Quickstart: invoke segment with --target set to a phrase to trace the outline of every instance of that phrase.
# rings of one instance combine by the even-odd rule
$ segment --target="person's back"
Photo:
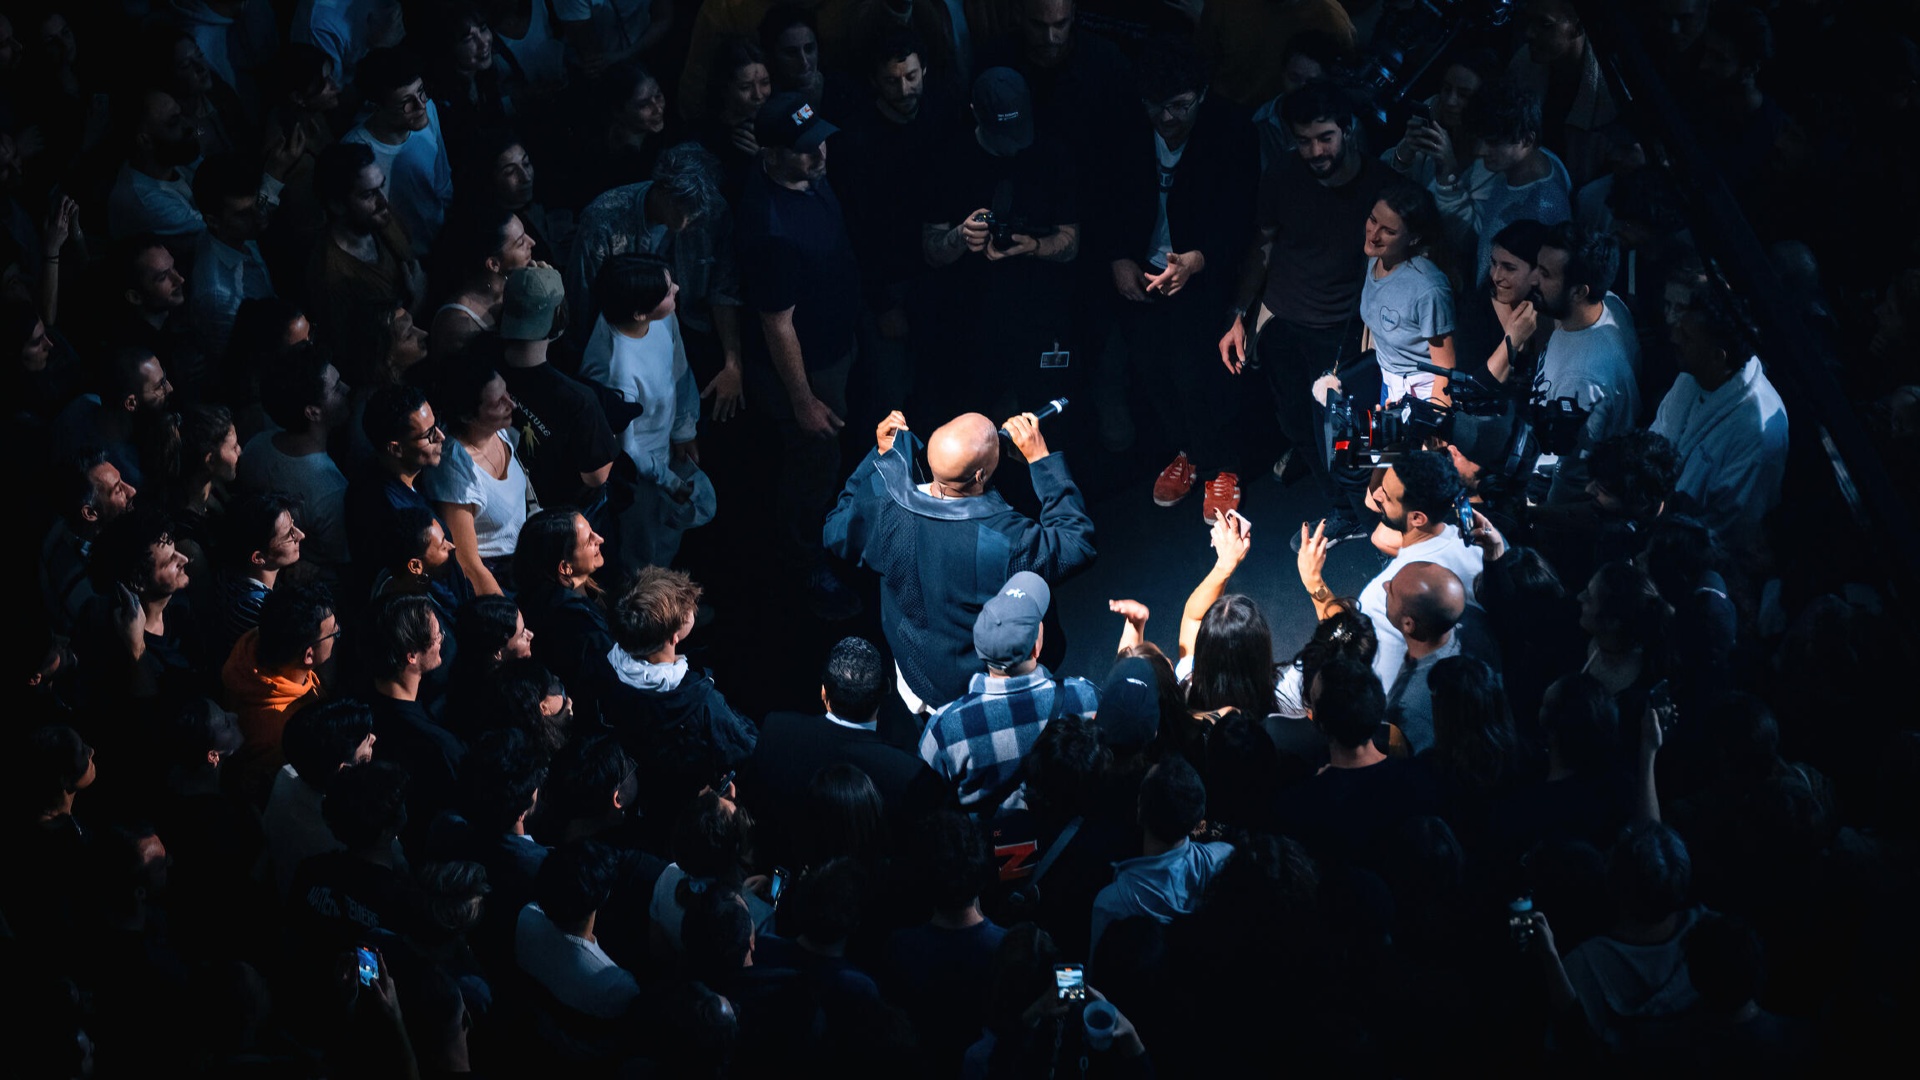
[[[1116,921],[1143,915],[1164,924],[1197,908],[1209,881],[1233,853],[1233,845],[1222,842],[1194,842],[1188,834],[1206,818],[1207,793],[1198,773],[1181,757],[1173,756],[1149,769],[1140,787],[1139,820],[1143,837],[1142,855],[1114,864],[1115,880],[1096,895],[1092,912],[1090,952],[1097,951],[1103,932]]]
[[[1689,974],[1686,938],[1700,922],[1702,909],[1686,906],[1691,884],[1691,862],[1685,845],[1672,830],[1655,820],[1632,827],[1615,843],[1607,868],[1607,890],[1616,907],[1617,921],[1607,933],[1590,938],[1565,955],[1566,974],[1590,1026],[1611,1048],[1626,1049],[1651,1045],[1671,1035],[1699,999]]]
[[[1311,719],[1327,738],[1330,764],[1305,783],[1279,793],[1274,812],[1279,831],[1302,842],[1318,859],[1331,862],[1377,863],[1380,843],[1390,830],[1409,818],[1435,813],[1439,806],[1438,785],[1425,765],[1385,755],[1372,741],[1386,716],[1386,694],[1370,666],[1356,659],[1341,657],[1321,669],[1308,689]]]
[[[543,863],[535,883],[536,900],[519,911],[515,940],[515,959],[521,970],[565,1008],[599,1019],[612,1019],[621,1016],[639,995],[639,987],[632,975],[617,965],[598,944],[594,932],[595,916],[611,895],[615,878],[614,857],[603,845],[587,842],[558,850]]]

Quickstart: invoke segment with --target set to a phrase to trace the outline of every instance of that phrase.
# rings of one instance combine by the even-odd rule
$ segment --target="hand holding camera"
[[[983,208],[975,211],[962,222],[959,228],[960,237],[967,251],[972,252],[981,252],[986,248],[990,240],[992,215],[991,211]]]

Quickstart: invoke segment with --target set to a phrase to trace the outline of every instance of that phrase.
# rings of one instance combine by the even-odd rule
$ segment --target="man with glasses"
[[[1005,67],[987,69],[975,81],[972,93],[973,137],[958,141],[930,174],[922,220],[922,255],[943,279],[929,340],[918,398],[945,414],[948,410],[1003,415],[1033,410],[1065,391],[1072,351],[1072,263],[1079,253],[1081,210],[1076,192],[1074,161],[1063,140],[1036,137],[1032,100],[1025,78]]]
[[[379,569],[403,564],[409,554],[396,551],[400,513],[410,508],[433,514],[432,508],[414,486],[421,472],[440,463],[446,438],[423,391],[415,387],[395,386],[378,389],[367,403],[362,420],[363,430],[374,449],[374,461],[349,484],[346,501],[346,524],[353,571],[362,596]],[[454,609],[474,594],[471,585],[457,564],[445,569],[446,600]],[[444,535],[446,526],[434,518]]]
[[[368,145],[386,181],[385,190],[418,256],[426,257],[443,223],[453,194],[451,169],[437,111],[426,93],[419,61],[403,49],[373,49],[359,65],[356,82],[373,109],[363,122],[342,137],[342,142]]]
[[[322,684],[317,670],[329,664],[340,637],[340,626],[331,595],[322,585],[287,585],[270,592],[260,606],[259,624],[240,637],[225,660],[220,676],[227,700],[237,714],[243,744],[233,760],[243,791],[263,803],[284,760],[280,747],[288,717],[322,697]]]
[[[1136,94],[1147,123],[1129,137],[1114,176],[1113,219],[1104,231],[1113,284],[1123,302],[1121,313],[1131,364],[1148,384],[1170,442],[1180,451],[1154,483],[1154,503],[1169,508],[1186,498],[1198,478],[1207,477],[1202,516],[1209,521],[1239,505],[1232,381],[1208,356],[1227,320],[1233,272],[1245,247],[1258,169],[1258,143],[1247,116],[1231,103],[1209,99],[1206,65],[1188,43],[1168,39],[1147,44],[1136,66]],[[1101,396],[1110,403],[1124,403],[1124,372],[1109,362],[1101,373]]]

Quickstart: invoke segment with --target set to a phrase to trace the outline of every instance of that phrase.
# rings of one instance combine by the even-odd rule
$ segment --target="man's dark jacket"
[[[935,708],[966,694],[972,675],[984,668],[973,647],[973,624],[982,607],[1015,572],[1028,569],[1053,585],[1091,564],[1094,557],[1094,527],[1061,453],[1052,453],[1030,467],[1034,490],[1041,503],[1040,522],[1017,513],[997,492],[961,499],[939,499],[917,490],[911,464],[919,441],[903,430],[886,456],[872,450],[850,477],[825,525],[823,540],[829,551],[874,569],[882,576],[882,627],[895,660],[913,693]]]
[[[817,715],[778,713],[769,715],[761,726],[758,745],[741,778],[741,795],[756,812],[756,828],[765,823],[779,834],[771,843],[781,858],[790,858],[794,840],[788,832],[802,811],[803,801],[813,775],[822,768],[842,763],[857,767],[871,779],[879,793],[894,836],[904,835],[905,828],[953,800],[953,788],[914,754],[886,743],[876,732],[847,727]]]

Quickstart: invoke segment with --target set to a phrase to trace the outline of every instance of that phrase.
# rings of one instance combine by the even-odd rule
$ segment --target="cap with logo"
[[[530,341],[547,339],[551,334],[555,311],[565,300],[564,284],[558,270],[542,266],[514,270],[507,275],[498,330],[499,337],[504,340]]]
[[[775,94],[762,104],[754,117],[754,136],[760,146],[802,151],[813,149],[839,129],[820,117],[804,95],[790,91]]]
[[[1010,156],[1032,145],[1034,134],[1031,94],[1026,80],[1011,68],[997,67],[982,72],[975,80],[972,91],[972,104],[980,141],[985,148],[995,155]]]
[[[974,642],[977,654],[993,669],[1004,670],[1029,658],[1039,637],[1041,624],[1050,603],[1050,589],[1042,578],[1028,570],[1013,575],[995,596],[986,602],[974,624]]]

